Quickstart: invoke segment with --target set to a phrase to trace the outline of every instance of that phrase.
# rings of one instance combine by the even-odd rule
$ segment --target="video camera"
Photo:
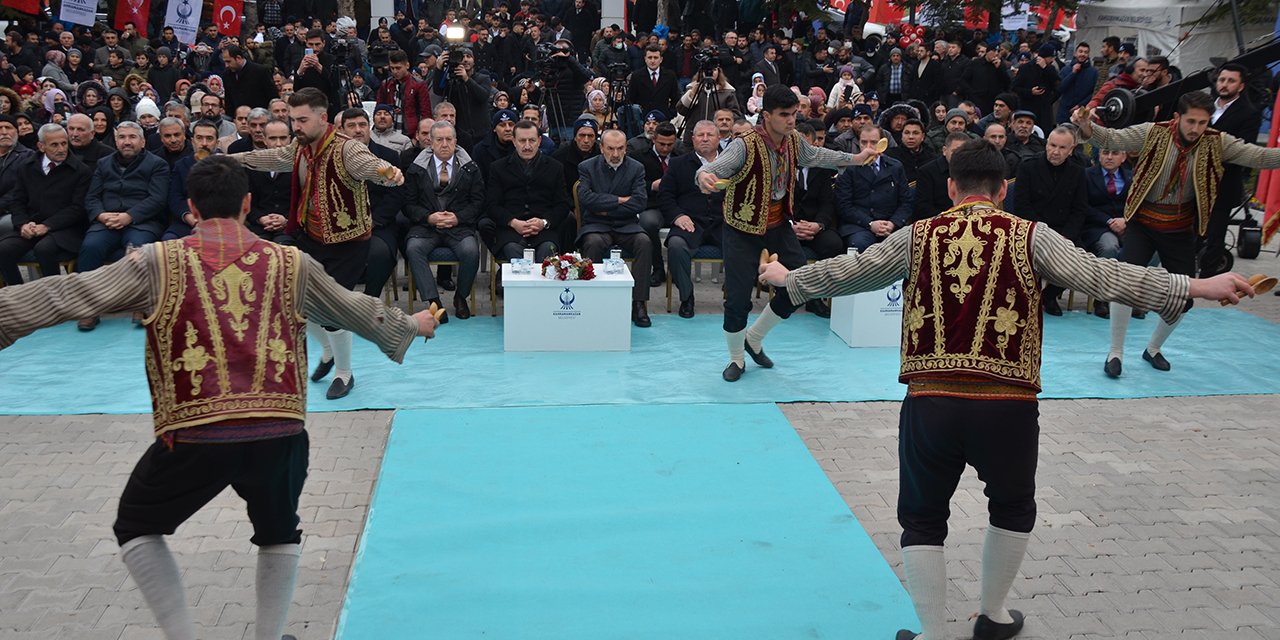
[[[616,62],[608,65],[606,69],[613,82],[624,80],[630,75],[631,68],[629,64],[625,62]]]
[[[559,81],[559,67],[565,63],[573,54],[573,46],[561,45],[554,43],[542,42],[535,47],[534,65],[538,73],[538,78],[547,89],[556,89]]]
[[[706,47],[698,50],[693,57],[694,64],[698,67],[700,73],[704,79],[712,79],[715,71],[721,66],[720,53],[718,47]]]
[[[370,45],[368,51],[369,63],[375,70],[388,67],[389,65],[389,54],[395,48],[379,42]]]

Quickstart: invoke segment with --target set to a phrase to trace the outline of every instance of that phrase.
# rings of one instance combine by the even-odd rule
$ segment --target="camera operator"
[[[307,33],[304,54],[294,74],[294,92],[309,87],[318,89],[330,99],[329,113],[331,118],[345,108],[339,96],[339,80],[337,70],[337,62],[334,57],[324,51],[326,42],[325,33],[319,29],[313,29]]]
[[[581,88],[592,76],[574,57],[573,43],[565,39],[559,39],[550,47],[539,47],[536,67],[539,79],[536,90],[530,94],[530,101],[546,107],[549,124],[549,133],[559,144],[569,140],[572,135],[570,128],[580,114],[584,111],[585,97]]]
[[[698,54],[700,70],[679,101],[677,112],[684,117],[686,123],[708,120],[714,121],[715,112],[722,109],[731,110],[736,117],[742,117],[742,110],[738,103],[734,87],[727,82],[717,59],[709,52],[705,50]],[[687,148],[692,145],[692,127],[686,127],[682,137]]]
[[[480,140],[489,132],[489,107],[488,90],[474,78],[475,62],[471,50],[461,45],[452,45],[437,58],[437,69],[433,71],[428,83],[435,102],[447,101],[456,107],[456,127],[459,131],[459,140]]]

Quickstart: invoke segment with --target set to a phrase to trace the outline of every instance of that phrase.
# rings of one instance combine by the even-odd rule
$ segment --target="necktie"
[[[1113,196],[1117,195],[1117,190],[1116,185],[1115,176],[1113,172],[1107,172],[1106,181],[1106,188],[1109,195]]]
[[[438,180],[440,188],[446,187],[449,181],[449,162],[441,162]]]
[[[658,72],[654,71],[652,74],[652,82],[654,87],[656,87],[658,83]]]
[[[667,171],[668,162],[667,157],[663,156],[660,159],[662,173],[665,174]]]
[[[50,161],[49,166],[47,174],[52,172],[58,165],[58,162],[54,162]]]

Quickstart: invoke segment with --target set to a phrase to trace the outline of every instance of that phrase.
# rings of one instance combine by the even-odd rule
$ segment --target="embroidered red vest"
[[[740,136],[746,146],[746,159],[740,171],[729,179],[729,186],[725,189],[724,210],[725,223],[732,228],[749,234],[762,236],[766,233],[772,192],[773,173],[767,143],[758,131],[752,130]],[[796,161],[798,157],[800,134],[794,132],[782,143],[788,151],[784,169],[787,175],[794,176],[796,171]],[[783,219],[789,219],[791,214],[794,189],[788,188],[784,202]],[[794,177],[788,183],[794,186]]]
[[[955,208],[915,224],[912,230],[911,275],[905,287],[900,381],[905,383],[914,378],[939,378],[951,375],[982,378],[1039,391],[1042,326],[1041,291],[1033,269],[1030,243],[1033,223],[994,208],[989,201]]]
[[[202,255],[206,243],[199,231],[190,237],[156,244],[160,267],[160,295],[153,313],[146,321],[146,371],[152,394],[156,435],[193,426],[251,418],[305,419],[306,364],[305,319],[300,316],[299,285],[300,255],[297,249],[257,240],[247,244],[240,255],[220,255],[228,264],[217,271]],[[235,244],[222,244],[211,252],[240,249]]]
[[[367,187],[363,181],[352,178],[345,168],[342,148],[351,139],[331,127],[314,157],[307,157],[308,171],[299,171],[300,161],[309,154],[307,146],[299,144],[295,153],[291,205],[296,217],[295,223],[314,239],[324,244],[333,244],[370,238],[373,226]]]
[[[1195,155],[1187,168],[1194,191],[1194,200],[1197,210],[1197,232],[1199,237],[1205,237],[1224,170],[1222,137],[1220,131],[1209,128],[1187,153]],[[1149,129],[1135,167],[1133,184],[1126,199],[1124,214],[1126,220],[1132,219],[1149,195],[1154,202],[1161,195],[1152,193],[1155,183],[1161,176],[1167,155],[1179,153],[1174,139],[1176,123],[1172,121],[1156,123]],[[1175,172],[1181,166],[1175,164]]]

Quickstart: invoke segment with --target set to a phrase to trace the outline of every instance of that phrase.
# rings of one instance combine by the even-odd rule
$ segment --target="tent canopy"
[[[1213,66],[1210,58],[1235,57],[1237,50],[1234,30],[1229,19],[1209,24],[1190,26],[1215,4],[1214,0],[1108,0],[1102,3],[1081,3],[1078,8],[1076,24],[1078,29],[1073,38],[1073,42],[1089,42],[1097,54],[1103,38],[1114,35],[1123,41],[1135,43],[1140,56],[1169,56],[1171,64],[1179,67],[1185,74]],[[1245,43],[1272,33],[1274,25],[1268,22],[1243,24]]]

